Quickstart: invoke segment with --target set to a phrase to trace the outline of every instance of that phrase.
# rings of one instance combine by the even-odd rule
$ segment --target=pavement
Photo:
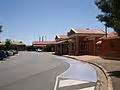
[[[99,89],[102,90],[120,90],[119,86],[120,88],[120,61],[118,60],[112,60],[104,59],[98,56],[83,55],[81,56],[74,56],[64,55],[64,57],[66,57],[78,60],[92,64],[95,69],[96,69],[98,75],[99,81],[98,79],[98,84],[99,84],[96,88],[99,90]]]
[[[70,64],[70,67],[64,72],[58,76],[57,76],[55,85],[54,90],[95,90],[95,88],[97,80],[97,76],[96,71],[90,64],[81,62],[82,61],[77,61],[73,59],[69,59],[64,57],[56,57],[58,58],[62,58],[60,59]]]

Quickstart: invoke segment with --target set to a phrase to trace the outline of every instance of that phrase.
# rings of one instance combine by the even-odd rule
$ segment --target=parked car
[[[4,51],[7,57],[10,56],[8,52],[9,51]]]
[[[16,50],[9,50],[14,53],[13,54],[13,55],[18,54],[18,51]]]
[[[7,51],[7,53],[10,55],[8,56],[13,56],[15,54],[11,51]]]
[[[7,57],[6,52],[4,50],[0,50],[0,60],[2,60]]]

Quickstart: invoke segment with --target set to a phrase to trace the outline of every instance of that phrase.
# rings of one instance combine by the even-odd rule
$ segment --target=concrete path
[[[87,62],[95,65],[94,69],[95,68],[96,69],[99,79],[100,83],[101,82],[103,83],[99,85],[100,90],[119,90],[120,84],[120,60],[114,60],[104,59],[98,56],[83,55],[79,56],[73,56],[65,55],[64,57],[72,58],[77,60]],[[99,68],[96,68],[97,67]]]
[[[68,68],[64,73],[63,73],[59,75],[56,79],[56,84],[54,90],[94,90],[95,88],[96,83],[97,81],[97,77],[95,69],[92,67],[87,63],[85,63],[71,59],[66,58],[62,57],[57,57],[63,59],[64,61],[70,64],[69,70]]]

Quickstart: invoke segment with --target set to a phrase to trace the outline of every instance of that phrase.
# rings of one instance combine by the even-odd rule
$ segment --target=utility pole
[[[107,38],[107,26],[105,24],[105,35]]]

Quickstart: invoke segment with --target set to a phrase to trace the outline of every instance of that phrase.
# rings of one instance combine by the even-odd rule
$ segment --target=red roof
[[[59,37],[64,39],[69,37],[66,35],[59,35]]]
[[[35,45],[46,45],[51,44],[55,44],[55,41],[33,41],[32,44]]]
[[[119,35],[115,32],[111,32],[109,33],[108,33],[107,37],[115,37]]]
[[[69,37],[66,35],[57,35],[58,38],[65,39]]]
[[[92,29],[86,28],[88,29],[70,29],[72,30],[76,33],[87,34],[104,34],[106,33],[102,30],[98,29]]]
[[[107,38],[106,36],[101,37],[100,39],[110,39],[115,38],[119,38],[117,33],[115,32],[111,32],[107,34]]]

